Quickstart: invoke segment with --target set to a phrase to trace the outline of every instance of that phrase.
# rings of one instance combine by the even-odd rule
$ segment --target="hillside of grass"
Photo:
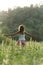
[[[38,42],[30,40],[31,41],[26,41],[26,46],[24,47],[23,48],[20,43],[20,46],[17,46],[17,41],[15,41],[11,39],[7,38],[4,42],[4,39],[0,44],[0,65],[43,65],[43,42]]]

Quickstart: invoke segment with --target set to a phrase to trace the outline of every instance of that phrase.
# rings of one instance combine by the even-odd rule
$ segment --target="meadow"
[[[17,46],[17,42],[11,39],[7,38],[5,42],[4,39],[1,44],[0,42],[0,65],[43,65],[43,42],[39,42],[33,41],[31,40],[26,42],[26,46],[24,47],[23,48],[20,43],[20,46]],[[9,41],[8,42],[8,40],[9,40]]]

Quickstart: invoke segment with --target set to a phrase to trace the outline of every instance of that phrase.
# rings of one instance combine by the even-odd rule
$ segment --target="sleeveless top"
[[[19,34],[19,41],[24,40],[25,40],[25,34]]]

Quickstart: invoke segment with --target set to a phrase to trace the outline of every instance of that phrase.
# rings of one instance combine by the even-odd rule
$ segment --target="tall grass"
[[[17,42],[11,39],[8,39],[7,37],[6,42],[2,41],[2,43],[0,45],[0,65],[39,65],[43,64],[43,42],[35,42],[37,41],[33,42],[35,41],[30,41],[26,42],[26,47],[22,47],[21,45],[19,46],[17,46]],[[8,42],[8,40],[9,40],[9,41]]]

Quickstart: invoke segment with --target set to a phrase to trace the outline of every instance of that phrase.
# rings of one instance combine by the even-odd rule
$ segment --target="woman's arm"
[[[9,36],[13,36],[17,34],[19,34],[19,32],[15,32],[15,33],[3,35],[8,37]]]
[[[24,33],[28,35],[31,37],[33,36],[29,33],[27,32],[26,32]]]

